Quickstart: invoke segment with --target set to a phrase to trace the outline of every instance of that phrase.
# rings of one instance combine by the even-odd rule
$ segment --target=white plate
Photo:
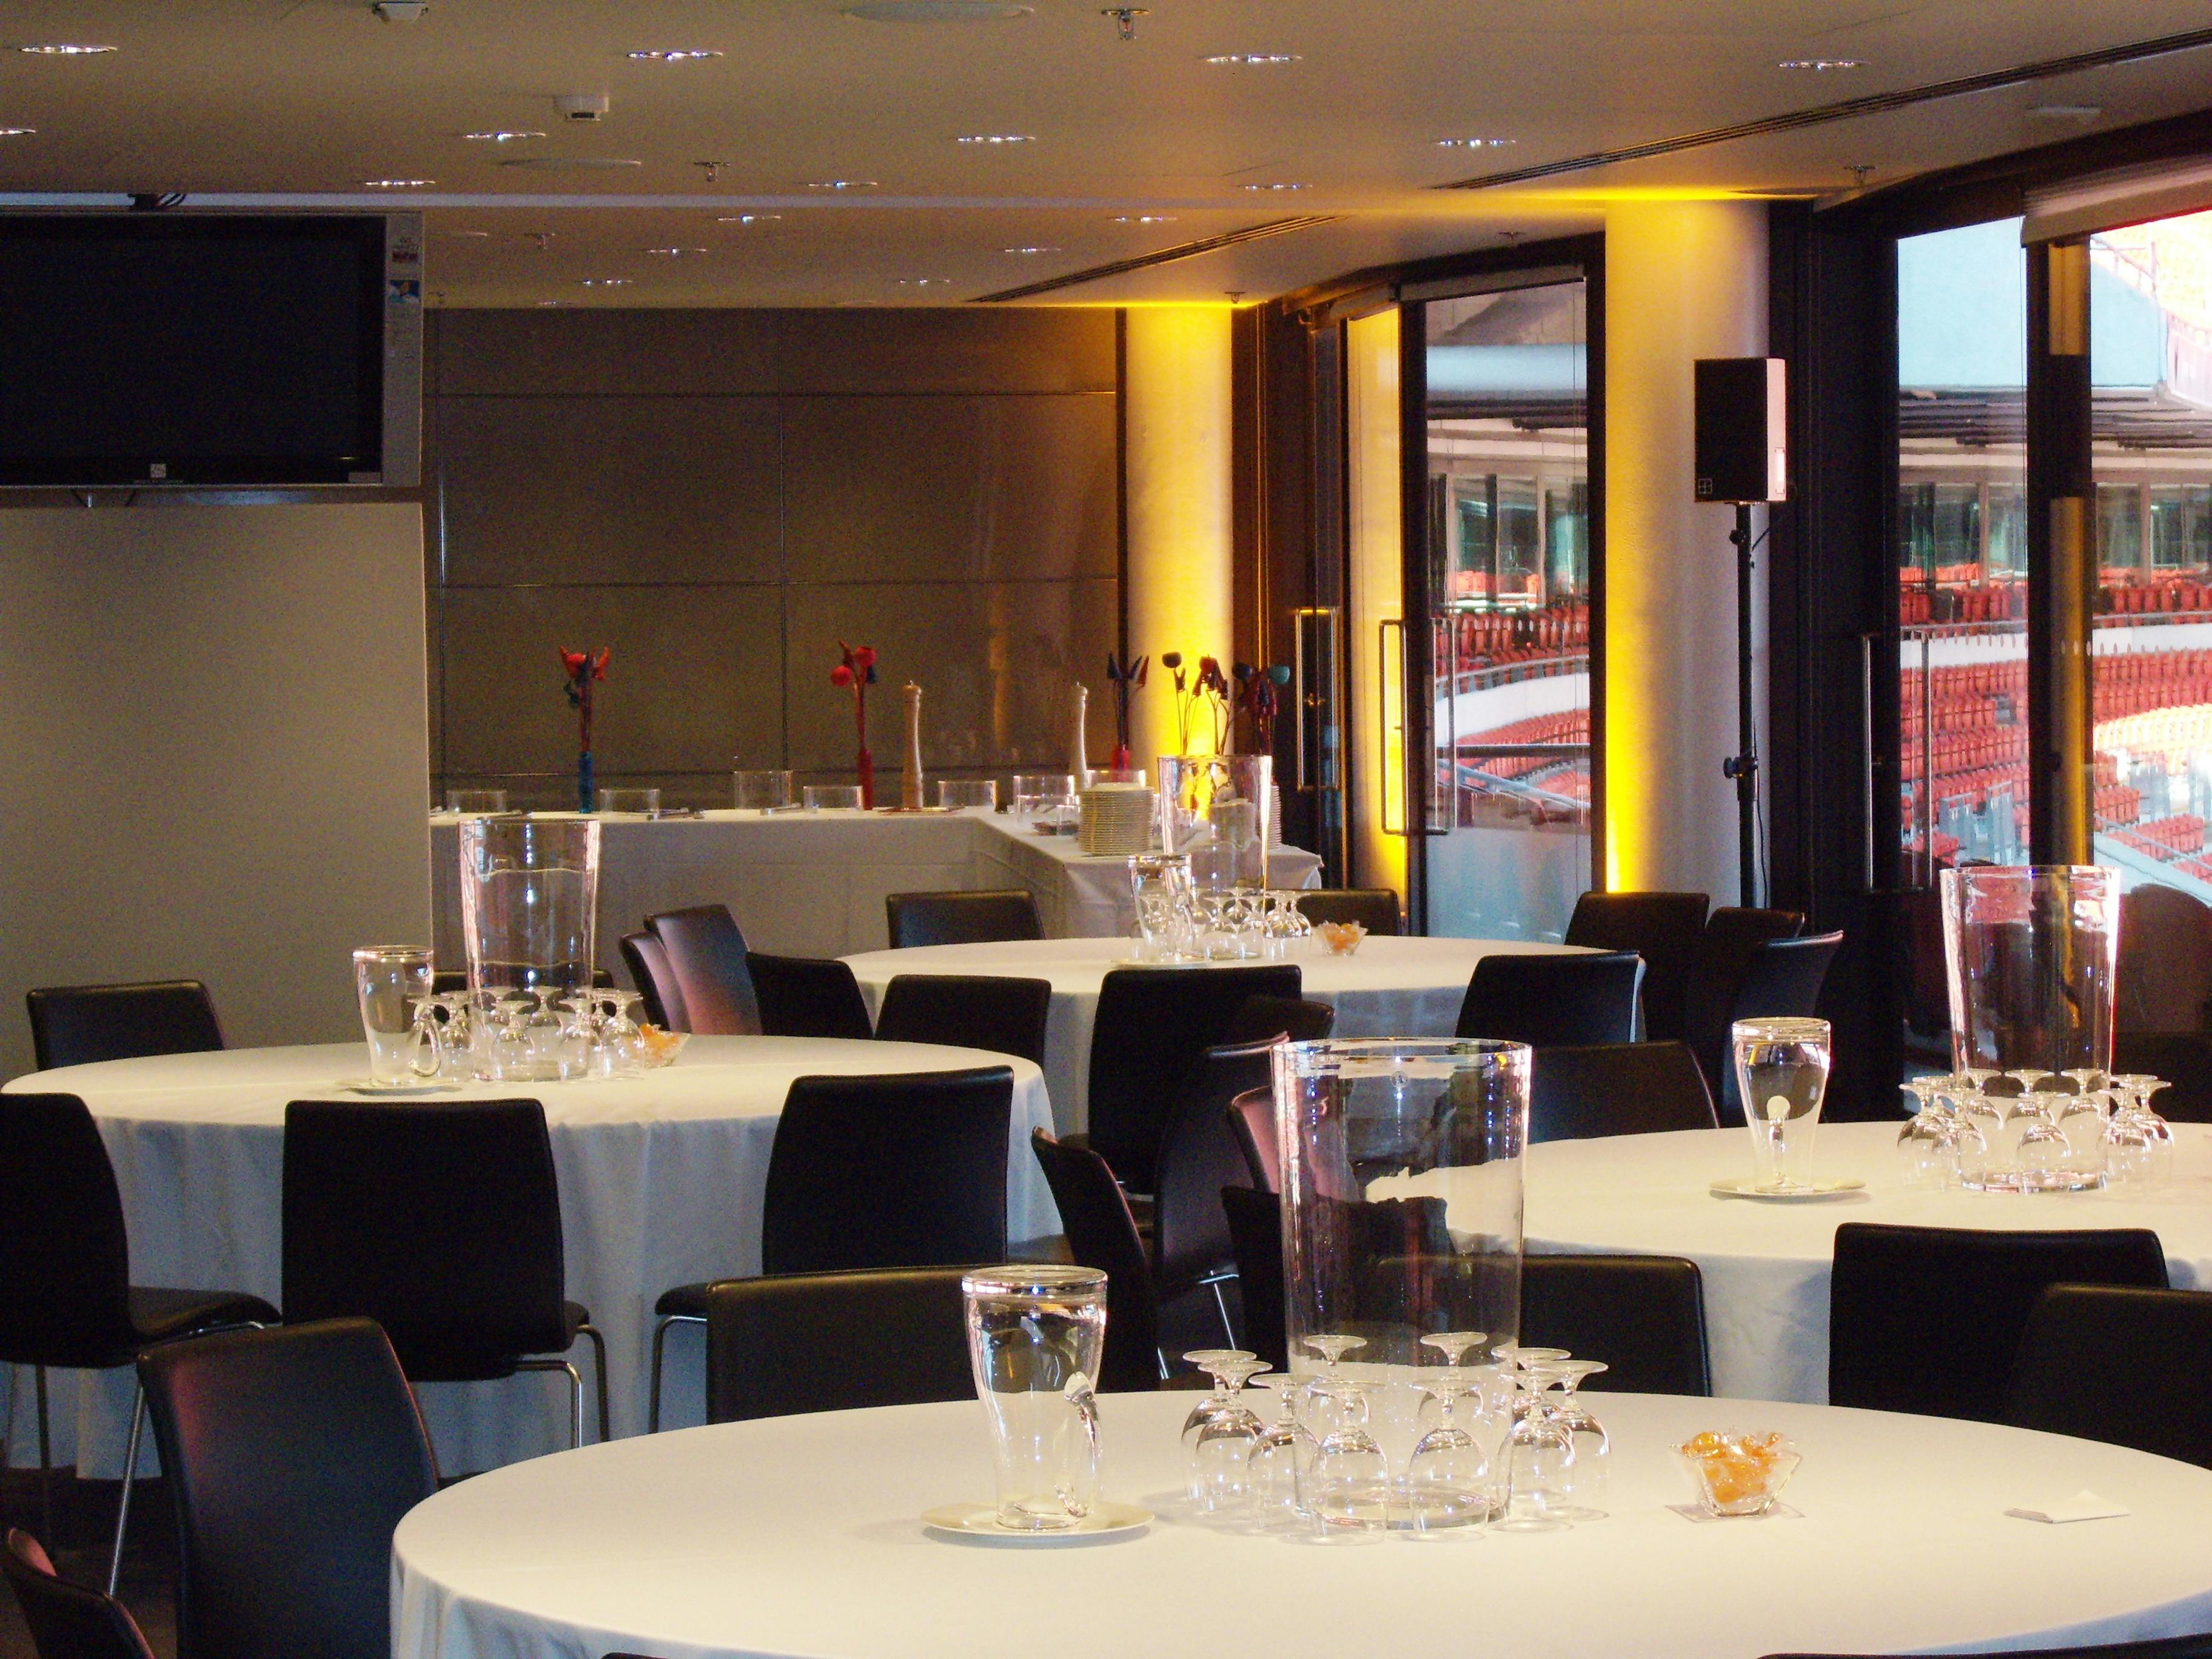
[[[1072,1528],[1056,1530],[1026,1530],[1004,1528],[997,1522],[994,1504],[969,1503],[941,1506],[925,1512],[921,1519],[927,1528],[967,1537],[987,1538],[1022,1544],[1052,1544],[1131,1532],[1148,1525],[1155,1518],[1150,1511],[1133,1505],[1109,1503],[1097,1504],[1088,1516]]]
[[[1712,1182],[1710,1190],[1714,1196],[1746,1198],[1767,1201],[1802,1201],[1823,1200],[1864,1190],[1865,1182],[1853,1179],[1824,1181],[1781,1188],[1763,1187],[1747,1177]]]
[[[340,1079],[334,1086],[340,1090],[362,1096],[395,1097],[418,1097],[457,1091],[459,1085],[454,1082],[441,1079],[416,1082],[383,1084],[367,1078]]]

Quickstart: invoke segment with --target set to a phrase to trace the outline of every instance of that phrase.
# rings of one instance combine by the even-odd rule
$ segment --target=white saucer
[[[1764,1187],[1747,1177],[1712,1182],[1710,1190],[1714,1196],[1745,1198],[1765,1201],[1803,1201],[1824,1200],[1864,1190],[1865,1182],[1854,1179],[1821,1181],[1785,1188]]]
[[[1030,1530],[1005,1528],[997,1522],[995,1504],[970,1503],[940,1506],[925,1512],[921,1518],[927,1528],[965,1537],[986,1538],[1013,1543],[1046,1545],[1127,1533],[1146,1527],[1155,1518],[1152,1512],[1133,1505],[1103,1502],[1093,1506],[1090,1514],[1071,1528],[1055,1530]]]
[[[445,1079],[388,1084],[380,1083],[367,1078],[339,1079],[333,1086],[347,1092],[368,1097],[400,1097],[425,1096],[457,1091],[459,1085]]]

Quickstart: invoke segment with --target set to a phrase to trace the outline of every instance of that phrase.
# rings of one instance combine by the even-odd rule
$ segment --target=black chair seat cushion
[[[282,1322],[277,1309],[260,1298],[245,1293],[133,1286],[128,1291],[131,1320],[144,1346],[216,1328],[255,1324],[268,1326]],[[129,1363],[135,1356],[135,1351],[109,1362],[116,1365]]]

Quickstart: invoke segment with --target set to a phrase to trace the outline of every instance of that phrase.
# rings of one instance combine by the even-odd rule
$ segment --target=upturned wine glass
[[[1197,1501],[1200,1509],[1210,1513],[1231,1512],[1243,1506],[1251,1495],[1248,1475],[1250,1455],[1264,1429],[1262,1424],[1239,1396],[1250,1378],[1270,1369],[1265,1362],[1249,1357],[1224,1362],[1220,1373],[1226,1382],[1225,1404],[1200,1429],[1194,1450],[1198,1480]]]
[[[409,1000],[412,1012],[405,1048],[409,1073],[413,1078],[426,1081],[436,1079],[441,1074],[444,1056],[444,1034],[437,1014],[442,1000],[434,994]]]
[[[1489,1519],[1491,1467],[1480,1441],[1459,1418],[1460,1409],[1472,1401],[1479,1407],[1482,1380],[1475,1372],[1460,1368],[1455,1359],[1444,1368],[1423,1373],[1422,1419],[1432,1425],[1415,1444],[1408,1462],[1407,1490],[1413,1527],[1423,1531],[1462,1531]]]
[[[1381,1528],[1388,1523],[1391,1493],[1389,1461],[1365,1426],[1369,1417],[1364,1382],[1339,1375],[1329,1382],[1331,1395],[1342,1402],[1336,1425],[1319,1438],[1313,1468],[1311,1508],[1325,1528],[1349,1529]]]
[[[1250,1351],[1224,1348],[1193,1350],[1183,1354],[1185,1361],[1212,1376],[1212,1391],[1197,1402],[1185,1419],[1181,1437],[1185,1452],[1188,1495],[1194,1505],[1204,1505],[1204,1480],[1198,1452],[1200,1437],[1207,1425],[1231,1410],[1230,1366],[1257,1358]]]
[[[1310,1476],[1316,1448],[1313,1437],[1297,1419],[1297,1380],[1285,1374],[1256,1376],[1250,1386],[1273,1390],[1277,1399],[1277,1414],[1253,1442],[1249,1456],[1247,1484],[1261,1526],[1271,1531],[1302,1531],[1310,1524],[1301,1489]]]
[[[1609,1436],[1583,1401],[1578,1389],[1589,1377],[1607,1370],[1606,1364],[1582,1358],[1553,1362],[1552,1366],[1562,1377],[1562,1395],[1553,1409],[1570,1437],[1574,1456],[1569,1473],[1568,1504],[1559,1511],[1562,1517],[1573,1522],[1603,1519],[1610,1487],[1611,1451]]]
[[[1575,1452],[1571,1431],[1543,1399],[1544,1393],[1564,1379],[1551,1361],[1523,1361],[1518,1374],[1528,1402],[1507,1437],[1501,1455],[1504,1467],[1504,1514],[1493,1525],[1507,1532],[1545,1532],[1564,1529],[1570,1524],[1562,1512],[1567,1505]]]
[[[1338,1367],[1346,1355],[1368,1346],[1365,1339],[1342,1334],[1328,1334],[1304,1338],[1306,1345],[1322,1357],[1323,1370],[1309,1377],[1301,1393],[1301,1409],[1318,1442],[1340,1424],[1364,1425],[1367,1401],[1363,1391],[1340,1389]]]

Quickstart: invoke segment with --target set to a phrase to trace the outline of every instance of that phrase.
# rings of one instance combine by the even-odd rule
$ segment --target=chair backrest
[[[1151,1272],[1136,1223],[1112,1169],[1089,1148],[1061,1144],[1041,1130],[1032,1132],[1031,1145],[1053,1194],[1074,1261],[1107,1273],[1109,1317],[1100,1385],[1109,1391],[1156,1389],[1159,1381],[1158,1303]]]
[[[229,1659],[388,1659],[392,1535],[401,1516],[437,1490],[434,1463],[415,1400],[389,1343],[371,1321],[347,1319],[222,1334],[153,1348],[137,1362],[162,1469],[174,1503],[180,1559],[177,1617],[179,1653]]]
[[[1316,1041],[1328,1037],[1333,1030],[1335,1010],[1331,1004],[1313,1000],[1265,995],[1249,997],[1233,1015],[1219,1042],[1224,1044],[1240,1044],[1258,1042],[1279,1036],[1293,1042]]]
[[[196,979],[167,981],[33,988],[25,996],[39,1069],[159,1054],[220,1050],[225,1043],[206,987]]]
[[[1533,1055],[1529,1133],[1531,1142],[1718,1127],[1718,1119],[1702,1073],[1689,1046],[1677,1041],[1540,1048]]]
[[[1711,1391],[1700,1270],[1692,1261],[1667,1256],[1620,1255],[1531,1255],[1524,1257],[1522,1289],[1521,1342],[1557,1347],[1605,1361],[1609,1370],[1592,1378],[1589,1387],[1612,1391],[1705,1395]]]
[[[818,1038],[866,1039],[874,1036],[866,1002],[850,966],[840,960],[788,957],[749,952],[745,960],[757,997],[761,1033],[778,1036]]]
[[[1829,1403],[1991,1421],[2005,1419],[2012,1370],[2030,1316],[2045,1289],[2056,1283],[2166,1287],[2166,1256],[2155,1233],[2142,1229],[2008,1231],[1844,1223],[1836,1231],[1830,1299]]]
[[[95,1369],[127,1363],[138,1345],[130,1315],[127,1231],[116,1180],[100,1132],[82,1099],[68,1094],[0,1095],[0,1362]]]
[[[2113,1071],[2118,1074],[2138,1073],[2157,1077],[2171,1085],[2154,1095],[2154,1104],[2160,1115],[2176,1122],[2212,1123],[2212,1034],[2120,1030],[2114,1033]]]
[[[1724,906],[1712,912],[1696,943],[1685,994],[1685,1036],[1697,1054],[1726,1122],[1733,1093],[1723,1089],[1729,1026],[1755,948],[1767,939],[1793,938],[1802,932],[1804,917],[1798,912]]]
[[[555,1169],[543,1106],[536,1100],[294,1102],[287,1108],[283,1160],[283,1304],[288,1322],[362,1317],[381,1325],[410,1379],[475,1380],[510,1375],[519,1358],[564,1351],[574,1338],[563,1318],[564,1272],[562,1222]]]
[[[762,1270],[769,1274],[996,1262],[1005,1257],[1012,1073],[1007,1066],[937,1073],[867,1076],[805,1076],[792,1081],[777,1126],[766,1178],[763,1212]]]
[[[59,1578],[40,1541],[26,1532],[12,1528],[7,1533],[0,1565],[19,1604],[39,1659],[154,1659],[153,1651],[131,1613],[115,1598]]]
[[[647,915],[645,926],[660,942],[678,990],[688,1030],[705,1035],[748,1035],[761,1030],[759,1011],[746,961],[747,951],[743,933],[725,906],[710,904]]]
[[[1279,1036],[1272,1040],[1211,1048],[1186,1077],[1169,1111],[1156,1166],[1152,1262],[1159,1291],[1164,1303],[1215,1273],[1225,1273],[1234,1267],[1234,1249],[1218,1194],[1224,1186],[1243,1186],[1250,1181],[1248,1162],[1227,1118],[1231,1103],[1241,1095],[1269,1084]]]
[[[647,931],[623,935],[618,946],[634,986],[640,993],[646,1018],[663,1030],[689,1030],[688,1018],[681,992],[665,947],[657,935]]]
[[[1538,1047],[1625,1043],[1635,1041],[1637,1009],[1644,963],[1633,951],[1584,954],[1490,954],[1477,961],[1456,1023],[1457,1036],[1516,1041]]]
[[[2212,907],[2174,886],[2148,882],[2123,894],[2115,991],[2115,1023],[2123,1030],[2203,1033],[2212,1023]]]
[[[1253,1188],[1270,1193],[1280,1192],[1280,1175],[1273,1093],[1271,1085],[1242,1092],[1232,1100],[1225,1116],[1243,1156]]]
[[[2212,1468],[2212,1406],[2203,1383],[2212,1373],[2212,1291],[2060,1284],[2045,1290],[2029,1316],[2012,1370],[2008,1420],[2020,1426],[2115,1443]],[[2115,1377],[2127,1378],[2124,1401],[2116,1399]]]
[[[1821,934],[1765,939],[1753,945],[1728,1013],[1715,1032],[1713,1057],[1719,1080],[1716,1100],[1723,1125],[1740,1125],[1743,1121],[1729,1042],[1729,1028],[1739,1019],[1814,1015],[1828,971],[1843,943],[1844,934],[1839,931]]]
[[[957,890],[891,894],[885,900],[890,945],[896,949],[933,945],[1042,939],[1044,933],[1036,900],[1029,890]]]
[[[1394,889],[1304,890],[1297,892],[1295,902],[1310,924],[1358,922],[1372,935],[1397,936],[1402,932],[1400,896]]]
[[[1238,1186],[1224,1187],[1219,1193],[1238,1273],[1243,1346],[1281,1372],[1288,1370],[1285,1293],[1281,1240],[1281,1204],[1276,1193]]]
[[[1303,980],[1297,963],[1191,970],[1170,968],[1116,969],[1105,975],[1096,1008],[1088,1068],[1089,1140],[1122,1181],[1136,1192],[1153,1191],[1155,1165],[1170,1103],[1204,1051],[1222,1042],[1246,999],[1257,995],[1298,999]]]
[[[961,1282],[965,1268],[954,1267],[783,1275],[727,1280],[714,1285],[708,1292],[708,1421],[716,1423],[824,1411],[972,1399],[976,1390],[968,1354]]]
[[[1610,951],[1634,951],[1644,957],[1647,968],[1644,984],[1644,1037],[1662,1041],[1680,1039],[1685,1034],[1685,998],[1692,961],[1706,922],[1709,898],[1703,893],[1659,891],[1637,892],[1591,892],[1580,895],[1565,934],[1565,944]]]
[[[874,1033],[878,1039],[963,1047],[1018,1056],[1042,1066],[1052,990],[1050,981],[984,975],[901,975],[894,976],[884,989]]]

